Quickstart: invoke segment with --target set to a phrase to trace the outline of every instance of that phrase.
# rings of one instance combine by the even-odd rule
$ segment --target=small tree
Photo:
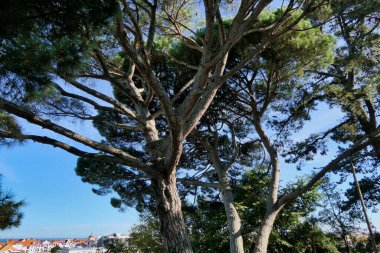
[[[1,186],[1,180],[0,181],[0,230],[3,230],[19,226],[21,221],[23,217],[23,214],[20,209],[23,205],[24,207],[24,201],[16,201],[13,194],[9,192],[4,192],[4,191]],[[0,179],[1,179],[1,175],[0,174]]]
[[[336,189],[337,185],[334,183],[326,181],[322,185],[321,189],[324,196],[324,200],[321,206],[321,210],[319,213],[319,222],[320,222],[326,225],[335,233],[340,236],[340,241],[343,242],[345,252],[350,253],[352,246],[350,242],[352,234],[356,231],[358,231],[358,226],[362,216],[360,210],[354,206],[349,209],[346,207],[343,193]]]
[[[128,246],[127,242],[122,241],[117,239],[109,239],[104,242],[104,246],[106,249],[106,253],[128,253],[137,252],[135,251],[131,251],[129,247]]]
[[[51,248],[50,252],[53,253],[57,253],[61,248],[58,246],[53,246],[55,247]]]
[[[128,248],[130,252],[153,253],[163,253],[165,252],[159,230],[160,226],[159,221],[156,216],[149,213],[144,213],[140,215],[140,224],[135,225],[131,230],[129,235],[128,244]]]

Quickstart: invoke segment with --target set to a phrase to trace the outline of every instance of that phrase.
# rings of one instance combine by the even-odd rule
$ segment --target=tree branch
[[[323,168],[316,174],[310,180],[307,184],[298,190],[287,194],[280,198],[275,204],[277,209],[301,196],[304,193],[308,191],[321,179],[329,172],[335,169],[339,166],[339,163],[353,155],[355,153],[365,148],[371,144],[371,139],[379,137],[380,131],[380,127],[378,127],[376,131],[375,131],[370,135],[364,137],[353,145],[348,149],[344,152],[338,156]]]
[[[219,189],[222,187],[220,185],[216,183],[212,183],[200,181],[191,179],[183,178],[177,178],[177,182],[179,182],[183,184],[190,185],[205,187]]]
[[[48,120],[43,119],[31,112],[18,106],[15,104],[0,98],[0,107],[6,111],[14,115],[24,119],[33,124],[38,125],[42,127],[50,130],[64,136],[83,144],[96,150],[102,151],[124,160],[127,165],[133,167],[146,171],[149,170],[149,166],[135,157],[122,150],[100,143],[76,133],[68,129],[54,123]]]

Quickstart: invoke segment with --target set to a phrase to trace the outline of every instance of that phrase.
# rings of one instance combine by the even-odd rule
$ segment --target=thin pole
[[[360,186],[358,181],[357,178],[354,165],[351,162],[351,168],[355,183],[356,187],[356,189],[358,193],[362,207],[365,218],[369,232],[370,240],[373,250],[374,253],[377,253],[376,243],[375,240],[371,225],[370,226],[370,221],[367,213],[367,209],[364,201]]]

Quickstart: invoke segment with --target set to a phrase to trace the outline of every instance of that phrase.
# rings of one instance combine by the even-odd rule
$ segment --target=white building
[[[102,253],[106,252],[106,249],[99,247],[100,248],[93,247],[91,248],[63,248],[57,252],[62,253]]]
[[[42,242],[42,246],[44,250],[44,252],[50,252],[51,247],[52,249],[52,244],[48,241],[46,240]]]
[[[13,247],[21,252],[26,253],[42,253],[44,252],[44,248],[41,242],[31,239],[23,239],[16,241],[13,245]]]
[[[117,240],[122,242],[127,243],[129,236],[125,234],[114,233],[106,236],[102,236],[98,239],[97,244],[98,247],[104,247],[104,243],[107,241],[113,241]]]

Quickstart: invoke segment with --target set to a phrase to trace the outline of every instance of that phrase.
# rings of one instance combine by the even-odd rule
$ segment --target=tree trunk
[[[229,229],[230,243],[230,253],[244,253],[243,240],[241,233],[241,221],[238,213],[235,207],[234,199],[233,194],[230,188],[226,188],[228,189],[222,189],[222,193],[223,201],[227,218],[228,225]]]
[[[181,201],[179,197],[176,185],[175,171],[169,177],[152,180],[157,200],[157,210],[160,221],[160,228],[161,234],[167,253],[193,253],[188,237],[181,207]]]
[[[239,215],[236,209],[235,205],[233,192],[228,180],[227,172],[229,168],[224,165],[221,160],[215,147],[215,144],[211,145],[206,139],[200,138],[201,141],[208,152],[209,157],[212,162],[217,173],[224,206],[228,224],[230,244],[230,253],[244,253],[244,249],[243,240],[241,232],[241,220]]]
[[[271,211],[266,213],[259,232],[257,236],[255,248],[253,252],[254,253],[266,253],[267,251],[269,241],[269,237],[271,233],[276,217],[279,211],[280,210],[273,210]]]
[[[359,197],[362,207],[364,216],[366,221],[367,226],[369,233],[369,238],[372,249],[374,253],[377,253],[377,248],[374,235],[367,212],[367,210],[363,196],[361,190],[359,182],[358,182],[356,174],[354,165],[352,164],[351,163],[351,168],[354,179],[355,184]]]

